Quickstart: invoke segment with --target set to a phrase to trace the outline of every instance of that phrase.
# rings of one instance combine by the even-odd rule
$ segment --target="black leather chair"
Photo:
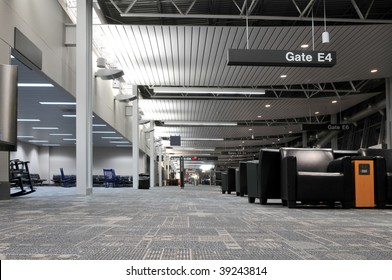
[[[280,180],[280,154],[278,149],[261,149],[259,153],[259,163],[258,178],[259,176],[258,184],[258,188],[260,191],[260,203],[263,205],[267,204],[268,199],[281,199]]]
[[[358,156],[359,155],[358,150],[333,150],[334,156],[335,159],[340,158],[346,156],[350,156],[350,157],[354,156]]]
[[[372,157],[374,161],[375,197],[375,202],[378,208],[385,208],[385,204],[392,204],[392,149],[360,149],[359,152],[360,156]]]
[[[297,200],[304,204],[313,204],[326,203],[333,208],[336,201],[340,201],[343,208],[351,208],[353,200],[352,193],[353,185],[352,166],[350,157],[342,157],[338,159],[334,159],[334,155],[332,149],[284,148],[280,148],[281,160],[281,191],[282,203],[290,208],[297,207]]]
[[[229,168],[228,167],[227,172],[222,172],[222,192],[223,194],[227,192],[229,194],[231,194],[231,192],[235,192],[236,191],[236,187],[235,185],[236,181],[235,176],[235,168]]]
[[[246,171],[248,194],[248,201],[249,203],[253,203],[255,202],[255,198],[259,198],[258,181],[258,167],[259,163],[256,159],[255,161],[250,161],[246,163]]]
[[[229,194],[231,194],[231,192],[235,192],[236,191],[235,180],[236,182],[235,175],[235,168],[228,168],[226,172],[222,172],[221,174],[222,178],[222,187],[221,185],[222,190],[222,194],[225,194],[226,192]]]
[[[239,163],[239,169],[237,174],[236,175],[236,194],[240,196],[243,196],[248,194],[247,179],[247,161],[245,161]]]
[[[268,149],[262,148],[259,153],[259,160],[257,160],[257,168],[256,166],[257,178],[256,183],[248,183],[248,200],[250,203],[254,203],[257,197],[263,205],[267,204],[268,199],[281,199],[280,184],[280,154],[278,149]]]

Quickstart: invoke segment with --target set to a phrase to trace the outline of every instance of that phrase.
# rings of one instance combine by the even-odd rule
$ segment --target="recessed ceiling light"
[[[64,141],[76,141],[76,139],[68,138],[63,138]]]
[[[285,74],[281,75],[280,74],[280,78],[286,78],[288,76]]]
[[[318,112],[317,110],[315,113],[316,115],[320,113]]]
[[[290,130],[289,133],[290,134],[293,132]]]
[[[378,69],[373,69],[369,72],[374,73],[378,72]]]
[[[103,139],[123,139],[123,137],[100,137]]]
[[[168,125],[189,126],[237,126],[237,123],[235,122],[203,122],[185,121],[164,121],[164,125]]]
[[[72,134],[48,134],[51,136],[72,136]]]
[[[263,116],[260,115],[256,117],[260,118]]]
[[[114,131],[94,131],[91,133],[96,133],[99,134],[97,133],[104,134],[113,134],[117,132]]]
[[[41,120],[39,119],[17,119],[18,122],[38,122]]]
[[[108,143],[117,144],[129,144],[129,141],[111,141]]]
[[[254,129],[250,128],[249,127],[249,131],[252,131]]]
[[[333,100],[332,103],[335,104],[339,101],[336,100]]]
[[[56,127],[32,127],[32,129],[37,130],[56,130],[60,128]]]
[[[47,140],[30,140],[27,142],[36,143],[46,143],[49,141]]]
[[[116,147],[132,147],[132,145],[116,145]]]
[[[309,44],[303,44],[302,43],[301,48],[308,48],[309,46]]]
[[[34,138],[34,136],[17,136],[17,138]]]
[[[18,83],[18,87],[54,87],[54,85],[49,83]]]
[[[62,117],[71,118],[76,118],[76,115],[70,114],[66,114],[61,116],[64,116]]]
[[[270,104],[266,104],[265,107],[268,108],[272,106]]]
[[[96,127],[106,127],[106,124],[94,124],[91,126]]]
[[[39,102],[40,104],[45,105],[76,105],[76,102]]]

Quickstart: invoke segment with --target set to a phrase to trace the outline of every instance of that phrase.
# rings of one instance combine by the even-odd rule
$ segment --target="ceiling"
[[[109,66],[115,66],[124,70],[123,85],[137,84],[139,88],[139,106],[144,120],[155,120],[154,137],[167,141],[171,135],[179,135],[184,139],[199,139],[195,140],[182,140],[182,146],[193,150],[182,151],[177,148],[168,147],[167,152],[178,155],[196,155],[206,154],[219,157],[218,164],[233,164],[232,155],[227,155],[226,151],[244,151],[235,160],[250,159],[262,146],[275,147],[297,143],[302,137],[301,123],[330,123],[330,114],[344,115],[344,111],[385,91],[384,78],[392,76],[392,14],[392,1],[326,0],[327,29],[331,37],[330,44],[321,44],[324,10],[322,1],[304,0],[247,1],[175,0],[148,1],[140,0],[98,0],[94,7],[104,25],[94,25],[94,44],[100,55],[108,57]],[[314,50],[337,51],[337,64],[331,68],[260,67],[251,66],[227,66],[226,56],[229,48],[246,49],[302,50],[301,45],[307,42],[312,50],[311,8],[314,4]],[[75,138],[75,118],[66,118],[62,114],[74,114],[75,106],[41,105],[38,101],[74,101],[70,95],[58,87],[41,89],[24,88],[19,90],[19,118],[36,118],[41,120],[40,125],[61,127],[61,132]],[[156,92],[157,87],[175,87],[236,88],[245,91],[249,89],[264,89],[265,95],[192,94],[170,92],[166,93]],[[64,146],[74,145],[74,141],[58,136],[52,136],[53,132],[31,130],[32,122],[18,122],[18,136],[31,135],[37,140],[49,140],[36,145],[54,144]],[[228,127],[219,125],[211,126],[166,125],[164,121],[233,122],[238,125]],[[103,136],[123,137],[116,132],[108,135],[94,133],[94,146],[119,146]],[[21,67],[20,79],[24,81],[40,81],[45,78],[26,68]],[[95,115],[93,123],[97,125],[107,125],[93,128],[100,131],[114,131],[102,120]],[[378,69],[378,73],[371,73],[371,69]],[[32,139],[19,139],[25,142]],[[247,19],[249,28],[245,27]]]

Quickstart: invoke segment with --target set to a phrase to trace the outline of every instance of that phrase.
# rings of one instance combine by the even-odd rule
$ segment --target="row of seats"
[[[229,168],[226,172],[222,172],[222,193],[236,191],[237,195],[248,194],[248,201],[253,204],[258,197],[261,204],[267,204],[268,199],[281,199],[283,205],[293,208],[299,204],[309,204],[313,205],[322,203],[334,207],[337,202],[344,208],[350,208],[354,206],[354,176],[352,159],[371,159],[374,163],[374,169],[375,203],[378,208],[383,208],[388,204],[392,203],[392,150],[366,149],[361,149],[357,151],[334,151],[330,149],[290,148],[283,148],[279,149],[260,149],[259,160],[255,161],[241,162],[238,169]]]

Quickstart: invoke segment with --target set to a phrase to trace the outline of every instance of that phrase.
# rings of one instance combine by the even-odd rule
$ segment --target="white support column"
[[[155,150],[154,135],[154,131],[151,131],[150,134],[150,188],[156,187],[155,186],[155,166],[154,162],[155,156]],[[155,121],[151,120],[149,130],[153,130],[154,128],[154,122]]]
[[[162,144],[160,144],[158,148],[159,153],[158,168],[159,180],[158,178],[159,186],[160,187],[162,187]]]
[[[133,188],[138,189],[139,189],[139,117],[138,98],[133,101],[132,114],[132,153],[133,151],[132,158],[133,165],[132,169],[133,183]],[[132,94],[138,96],[138,90],[136,85],[132,86]]]
[[[386,133],[385,142],[387,146],[388,150],[392,148],[392,95],[392,78],[386,78],[386,82],[385,80],[386,86],[386,126],[385,124],[386,129]]]
[[[76,168],[77,182],[76,193],[84,195],[88,195],[92,193],[92,77],[93,73],[92,68],[92,0],[77,1],[77,25],[76,29],[77,34],[76,59],[76,99],[77,103],[76,108],[76,153],[77,161]]]

